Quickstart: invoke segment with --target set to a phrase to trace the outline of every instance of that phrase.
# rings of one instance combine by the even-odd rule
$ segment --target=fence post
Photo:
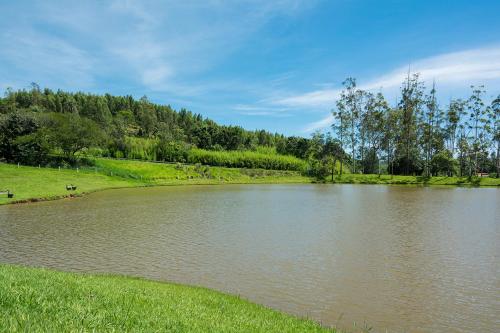
[[[18,161],[17,166],[18,169],[20,167],[20,163]]]
[[[76,170],[78,174],[79,172],[79,168],[77,166]]]
[[[61,167],[59,165],[58,170],[61,171]]]

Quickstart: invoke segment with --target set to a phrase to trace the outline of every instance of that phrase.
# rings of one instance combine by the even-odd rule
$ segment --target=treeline
[[[271,133],[264,130],[249,131],[237,126],[224,126],[184,109],[177,111],[168,106],[152,103],[145,97],[137,100],[130,96],[120,96],[73,93],[40,88],[34,83],[30,89],[13,90],[7,89],[4,98],[0,98],[0,160],[34,165],[50,163],[56,157],[70,161],[83,154],[122,158],[207,164],[211,165],[289,170],[305,170],[308,174],[322,179],[328,175],[335,176],[346,172],[372,174],[382,173],[425,176],[440,175],[476,176],[479,172],[500,175],[500,95],[487,100],[483,87],[472,87],[470,97],[466,99],[453,99],[446,105],[438,105],[435,85],[427,90],[417,74],[406,77],[401,87],[400,97],[396,105],[390,105],[382,93],[373,94],[357,87],[355,78],[348,78],[343,83],[344,88],[332,112],[334,119],[330,133],[317,132],[308,138]]]
[[[261,147],[270,147],[280,155],[290,155],[302,159],[307,158],[310,150],[311,139],[299,137],[287,137],[281,134],[268,132],[264,130],[249,131],[237,126],[225,126],[186,110],[175,111],[169,106],[152,103],[145,96],[138,100],[130,96],[120,96],[87,94],[79,92],[75,93],[42,89],[33,83],[29,89],[14,90],[7,89],[4,98],[0,98],[0,159],[27,164],[45,164],[56,154],[70,161],[83,152],[97,151],[100,155],[116,157],[126,157],[133,156],[148,160],[189,162],[190,150],[196,148],[213,151],[253,151]],[[248,161],[248,153],[245,158],[228,155],[225,162],[220,155],[205,154],[201,159],[221,165],[251,165],[255,167],[265,168],[298,169],[298,164],[275,153],[269,158],[256,157],[254,161]]]
[[[470,97],[466,99],[453,99],[446,105],[440,106],[436,97],[437,92],[434,84],[427,90],[417,74],[408,76],[401,86],[400,97],[397,105],[390,105],[381,92],[374,94],[358,88],[354,78],[348,78],[343,83],[344,88],[332,113],[334,117],[332,129],[342,151],[347,151],[351,157],[349,162],[352,173],[384,173],[422,176],[443,175],[474,176],[480,173],[500,174],[500,95],[495,96],[489,104],[485,102],[486,93],[483,86],[476,87],[472,86]],[[337,159],[343,163],[342,153]],[[314,135],[321,139],[320,133]]]

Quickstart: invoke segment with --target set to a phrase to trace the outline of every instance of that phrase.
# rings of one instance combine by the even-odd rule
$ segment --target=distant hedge
[[[187,163],[199,163],[207,165],[241,168],[257,168],[277,170],[285,170],[304,171],[306,168],[306,162],[293,156],[265,153],[253,151],[212,151],[194,148],[189,150]]]

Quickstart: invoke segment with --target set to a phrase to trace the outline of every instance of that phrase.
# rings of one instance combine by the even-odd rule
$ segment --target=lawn
[[[113,177],[87,170],[77,170],[43,168],[29,167],[0,163],[0,190],[9,190],[15,194],[14,199],[8,199],[6,195],[0,195],[0,204],[3,204],[14,201],[22,201],[35,199],[48,200],[62,197],[70,194],[78,195],[106,188],[138,186],[138,182],[132,179],[126,179],[118,177]],[[66,189],[67,184],[73,184],[77,186],[77,191],[68,192]]]
[[[0,265],[0,332],[104,332],[227,332],[333,332],[312,321],[294,317],[239,298],[207,289],[119,276],[106,275],[75,274],[49,270],[8,265]]]
[[[344,174],[342,177],[334,176],[333,183],[371,184],[398,184],[405,185],[403,184],[414,185],[443,185],[466,186],[500,186],[500,178],[488,178],[490,177],[468,179],[467,177],[452,177],[436,176],[426,179],[423,177],[415,176],[387,175],[365,174]],[[332,182],[331,178],[327,177],[327,182]]]
[[[299,172],[256,169],[245,169],[168,164],[125,160],[97,159],[95,167],[89,167],[77,170],[73,169],[60,169],[31,167],[0,163],[0,191],[8,189],[15,194],[14,198],[8,199],[6,195],[0,195],[0,205],[11,202],[45,200],[55,199],[71,195],[76,196],[86,193],[111,188],[160,185],[207,184],[219,184],[236,183],[240,184],[263,183],[311,183],[311,178],[301,176]],[[70,192],[66,190],[66,184],[75,184],[78,190]]]
[[[0,205],[11,202],[43,200],[55,199],[71,195],[76,196],[86,193],[111,188],[163,185],[210,184],[272,184],[295,183],[311,183],[312,179],[294,171],[218,167],[197,165],[171,164],[126,160],[119,160],[100,158],[95,160],[95,166],[77,170],[67,169],[39,168],[0,163],[0,191],[8,189],[15,194],[14,198],[8,199],[6,195],[0,195]],[[441,185],[476,186],[500,186],[500,178],[474,178],[470,180],[465,177],[433,177],[427,180],[423,177],[407,176],[345,174],[340,178],[336,175],[332,183],[375,184]],[[78,190],[70,192],[66,190],[66,184],[75,184]],[[331,182],[330,176],[325,181]]]
[[[232,183],[298,183],[311,182],[311,178],[302,176],[299,172],[293,171],[272,170],[258,169],[233,168],[206,166],[198,165],[170,164],[127,160],[97,159],[96,166],[98,171],[105,174],[138,180],[152,184],[162,185],[167,184],[209,184]]]

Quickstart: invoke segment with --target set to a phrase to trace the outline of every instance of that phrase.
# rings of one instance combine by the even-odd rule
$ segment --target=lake
[[[252,301],[293,314],[312,318],[325,324],[349,329],[366,323],[378,332],[498,332],[500,327],[500,190],[493,188],[450,188],[361,185],[224,185],[164,187],[111,190],[92,194],[82,198],[28,204],[0,206],[0,262],[40,266],[79,272],[109,272],[203,286],[239,295]]]

